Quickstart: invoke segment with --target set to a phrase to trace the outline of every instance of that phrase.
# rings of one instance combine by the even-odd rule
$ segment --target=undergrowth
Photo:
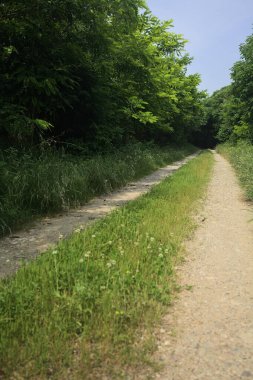
[[[217,149],[219,153],[220,153],[229,159],[234,167],[237,173],[242,185],[245,190],[246,195],[248,200],[253,201],[253,145],[249,143],[245,142],[238,142],[237,145],[225,144],[219,145]]]
[[[193,146],[160,148],[154,145],[138,143],[124,147],[113,154],[98,155],[88,159],[84,156],[71,155],[52,149],[48,149],[37,152],[21,152],[12,148],[0,151],[0,235],[8,232],[13,228],[19,227],[24,222],[29,221],[32,217],[60,211],[83,204],[96,195],[109,192],[123,185],[175,160],[177,160],[194,151]]]
[[[0,281],[0,307],[1,311],[0,324],[0,366],[6,378],[53,379],[101,379],[104,373],[109,372],[111,377],[120,379],[126,365],[143,365],[143,356],[151,349],[139,331],[149,331],[159,319],[172,298],[176,285],[174,274],[175,266],[182,252],[182,242],[193,232],[194,224],[191,216],[206,188],[214,159],[210,153],[200,155],[153,189],[147,194],[119,209],[85,230],[78,228],[68,240],[60,242],[57,247],[46,252],[35,261],[23,266],[13,278]]]

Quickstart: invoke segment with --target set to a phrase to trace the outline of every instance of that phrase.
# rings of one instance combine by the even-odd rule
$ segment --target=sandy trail
[[[186,157],[185,159],[178,161],[158,170],[147,176],[125,187],[110,194],[95,198],[83,207],[71,211],[55,217],[44,218],[34,224],[28,228],[15,234],[0,240],[0,279],[16,272],[22,261],[29,261],[48,249],[49,247],[54,245],[59,241],[59,237],[63,238],[68,236],[77,228],[81,226],[85,227],[95,220],[104,216],[113,210],[149,191],[151,187],[159,183],[166,177],[171,175],[190,160],[194,158],[199,153],[195,153]]]
[[[180,271],[182,285],[191,285],[193,290],[185,290],[179,294],[179,298],[164,319],[158,334],[158,351],[155,357],[164,364],[164,369],[161,373],[156,375],[156,379],[169,380],[228,380],[253,379],[253,222],[249,221],[253,219],[252,207],[245,202],[234,173],[227,161],[215,153],[216,162],[203,213],[205,221],[198,229],[194,237],[187,245],[187,259]]]

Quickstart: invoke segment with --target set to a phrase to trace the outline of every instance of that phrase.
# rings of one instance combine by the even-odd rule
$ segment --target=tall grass
[[[22,153],[12,149],[0,151],[0,234],[4,233],[37,215],[56,212],[83,204],[96,195],[109,192],[160,167],[181,158],[194,150],[193,146],[160,148],[154,145],[134,144],[117,151],[113,154],[102,155],[89,158],[62,153],[48,149],[39,153]]]
[[[140,353],[144,350],[142,337],[137,338],[137,334],[141,327],[146,330],[155,323],[171,300],[175,285],[174,270],[184,240],[193,230],[194,226],[191,215],[206,188],[210,176],[213,160],[211,153],[204,153],[182,168],[174,175],[153,188],[151,192],[120,209],[83,231],[77,229],[69,240],[60,242],[57,248],[50,250],[35,261],[20,269],[14,278],[7,279],[0,281],[0,354],[1,360],[0,367],[7,378],[52,379],[102,379],[101,372],[109,371],[113,379],[112,368],[120,368],[114,378],[121,379],[123,365],[140,361]]]
[[[220,153],[229,159],[234,167],[237,173],[242,185],[245,190],[247,198],[253,202],[253,145],[249,143],[245,142],[239,142],[235,145],[226,144],[218,146],[218,152]]]

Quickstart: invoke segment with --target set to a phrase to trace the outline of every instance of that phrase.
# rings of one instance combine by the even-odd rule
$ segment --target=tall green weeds
[[[194,150],[193,146],[160,148],[154,145],[134,144],[117,151],[113,154],[101,155],[90,158],[62,153],[48,149],[39,153],[21,153],[17,150],[11,149],[0,151],[0,234],[4,233],[37,215],[41,215],[60,211],[83,204],[96,195],[109,192],[124,185],[129,181],[139,178],[166,164],[183,157]]]
[[[182,168],[175,174],[157,186],[149,193],[123,207],[83,231],[78,228],[69,240],[61,241],[55,249],[50,250],[33,262],[19,270],[15,277],[0,281],[0,367],[7,378],[52,379],[102,379],[100,372],[110,371],[110,378],[113,378],[112,367],[120,369],[115,378],[119,380],[125,363],[137,364],[141,359],[140,354],[143,350],[143,339],[137,337],[141,329],[146,331],[157,321],[171,300],[175,286],[174,269],[184,240],[193,231],[194,225],[190,215],[196,208],[197,202],[205,191],[210,176],[213,160],[211,153],[201,155]]]

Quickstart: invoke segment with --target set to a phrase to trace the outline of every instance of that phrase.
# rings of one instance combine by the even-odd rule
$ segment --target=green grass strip
[[[194,226],[191,216],[204,193],[209,179],[214,157],[209,153],[203,153],[153,189],[152,191],[111,214],[84,231],[77,230],[69,240],[62,241],[56,249],[48,251],[35,261],[20,269],[15,277],[0,282],[0,303],[1,315],[0,324],[1,344],[0,348],[2,369],[7,378],[15,371],[20,376],[31,379],[54,379],[75,378],[80,379],[97,378],[93,372],[102,365],[105,370],[111,361],[121,367],[127,358],[131,361],[134,343],[141,327],[145,329],[159,319],[166,305],[170,303],[175,286],[174,267],[182,247],[182,242],[192,233]],[[67,372],[70,366],[73,372]]]
[[[229,160],[235,169],[243,188],[244,188],[246,196],[248,200],[253,201],[253,145],[249,143],[243,141],[238,143],[238,144],[234,146],[229,144],[219,145],[217,151]]]
[[[162,148],[153,144],[136,143],[124,147],[110,154],[98,155],[91,157],[73,155],[51,149],[40,152],[20,152],[14,149],[0,151],[0,235],[4,234],[30,220],[34,217],[57,212],[81,205],[97,195],[104,194],[123,186],[128,182],[140,178],[165,165],[182,158],[197,150],[191,145],[179,146],[173,145]]]

